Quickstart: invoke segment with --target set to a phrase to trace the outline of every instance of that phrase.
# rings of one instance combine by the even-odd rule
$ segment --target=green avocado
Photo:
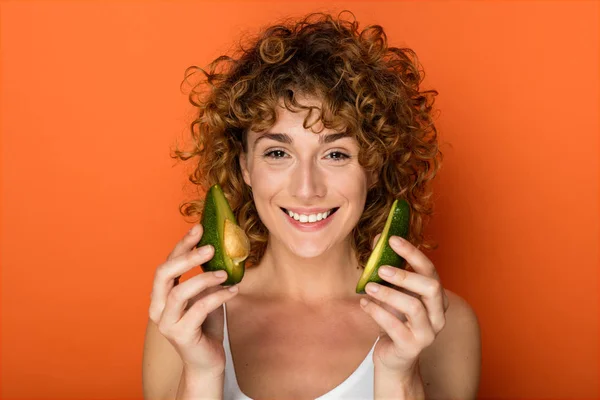
[[[365,294],[365,286],[370,282],[375,282],[387,286],[393,286],[379,277],[378,270],[381,265],[387,265],[402,269],[406,267],[406,260],[397,254],[389,245],[389,238],[392,236],[399,236],[406,239],[409,233],[410,207],[407,201],[403,199],[400,200],[396,199],[392,205],[390,210],[383,230],[367,262],[356,288],[356,293]]]
[[[205,198],[204,210],[201,223],[204,230],[200,241],[195,247],[200,247],[209,244],[213,246],[215,250],[212,258],[201,266],[204,272],[210,271],[223,270],[227,272],[229,278],[220,285],[225,286],[237,284],[242,280],[245,270],[244,264],[250,250],[250,242],[243,229],[239,226],[230,206],[219,185],[215,184],[208,191]]]

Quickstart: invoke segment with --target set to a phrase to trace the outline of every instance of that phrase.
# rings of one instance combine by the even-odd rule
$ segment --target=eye
[[[328,156],[330,156],[337,153],[338,157],[331,158],[336,161],[342,161],[346,159],[350,158],[350,156],[344,153],[338,151],[334,151],[328,154]]]
[[[271,159],[276,160],[282,159],[287,153],[283,150],[279,149],[276,149],[265,152],[262,157]],[[338,151],[332,151],[326,156],[337,162],[343,161],[352,157],[342,152]],[[335,157],[331,156],[335,155]]]
[[[285,154],[286,154],[285,151],[277,149],[276,150],[272,150],[265,153],[263,155],[264,158],[279,159],[284,158],[280,155]],[[272,154],[278,154],[281,156],[275,156]]]

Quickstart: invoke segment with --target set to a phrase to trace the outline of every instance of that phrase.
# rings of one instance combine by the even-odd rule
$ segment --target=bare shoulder
[[[479,384],[481,363],[481,342],[479,322],[477,316],[469,303],[457,294],[445,288],[449,302],[449,306],[446,312],[446,324],[437,336],[433,344],[423,351],[420,358],[420,365],[421,375],[428,399],[476,399]]]

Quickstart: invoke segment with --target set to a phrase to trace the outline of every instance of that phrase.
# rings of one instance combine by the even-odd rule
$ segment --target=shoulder
[[[446,312],[446,325],[440,333],[440,336],[444,331],[450,332],[454,332],[462,326],[468,330],[469,328],[472,330],[476,328],[478,332],[479,324],[477,315],[469,303],[459,295],[445,288],[445,291],[449,301],[449,306]]]
[[[467,399],[476,399],[480,378],[481,356],[481,347],[480,328],[477,316],[470,304],[457,294],[445,288],[449,302],[449,306],[446,312],[446,323],[444,327],[438,334],[434,343],[422,352],[420,359],[420,365],[421,375],[428,399],[456,398]]]

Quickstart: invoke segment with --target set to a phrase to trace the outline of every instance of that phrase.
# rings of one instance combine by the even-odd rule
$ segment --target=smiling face
[[[303,129],[303,123],[308,111],[294,113],[282,107],[277,108],[277,122],[265,133],[259,133],[249,130],[247,139],[248,152],[239,157],[245,183],[252,187],[253,196],[257,211],[261,220],[269,230],[270,238],[285,245],[296,255],[307,258],[316,257],[346,240],[357,223],[364,209],[369,179],[365,170],[358,162],[359,144],[353,137],[340,132],[324,129],[318,134],[309,129]],[[318,211],[336,209],[335,212],[320,222]],[[289,216],[289,211],[296,211],[300,216],[300,222]],[[306,99],[302,104],[319,105],[314,99]],[[313,127],[318,132],[322,126],[320,121]]]

